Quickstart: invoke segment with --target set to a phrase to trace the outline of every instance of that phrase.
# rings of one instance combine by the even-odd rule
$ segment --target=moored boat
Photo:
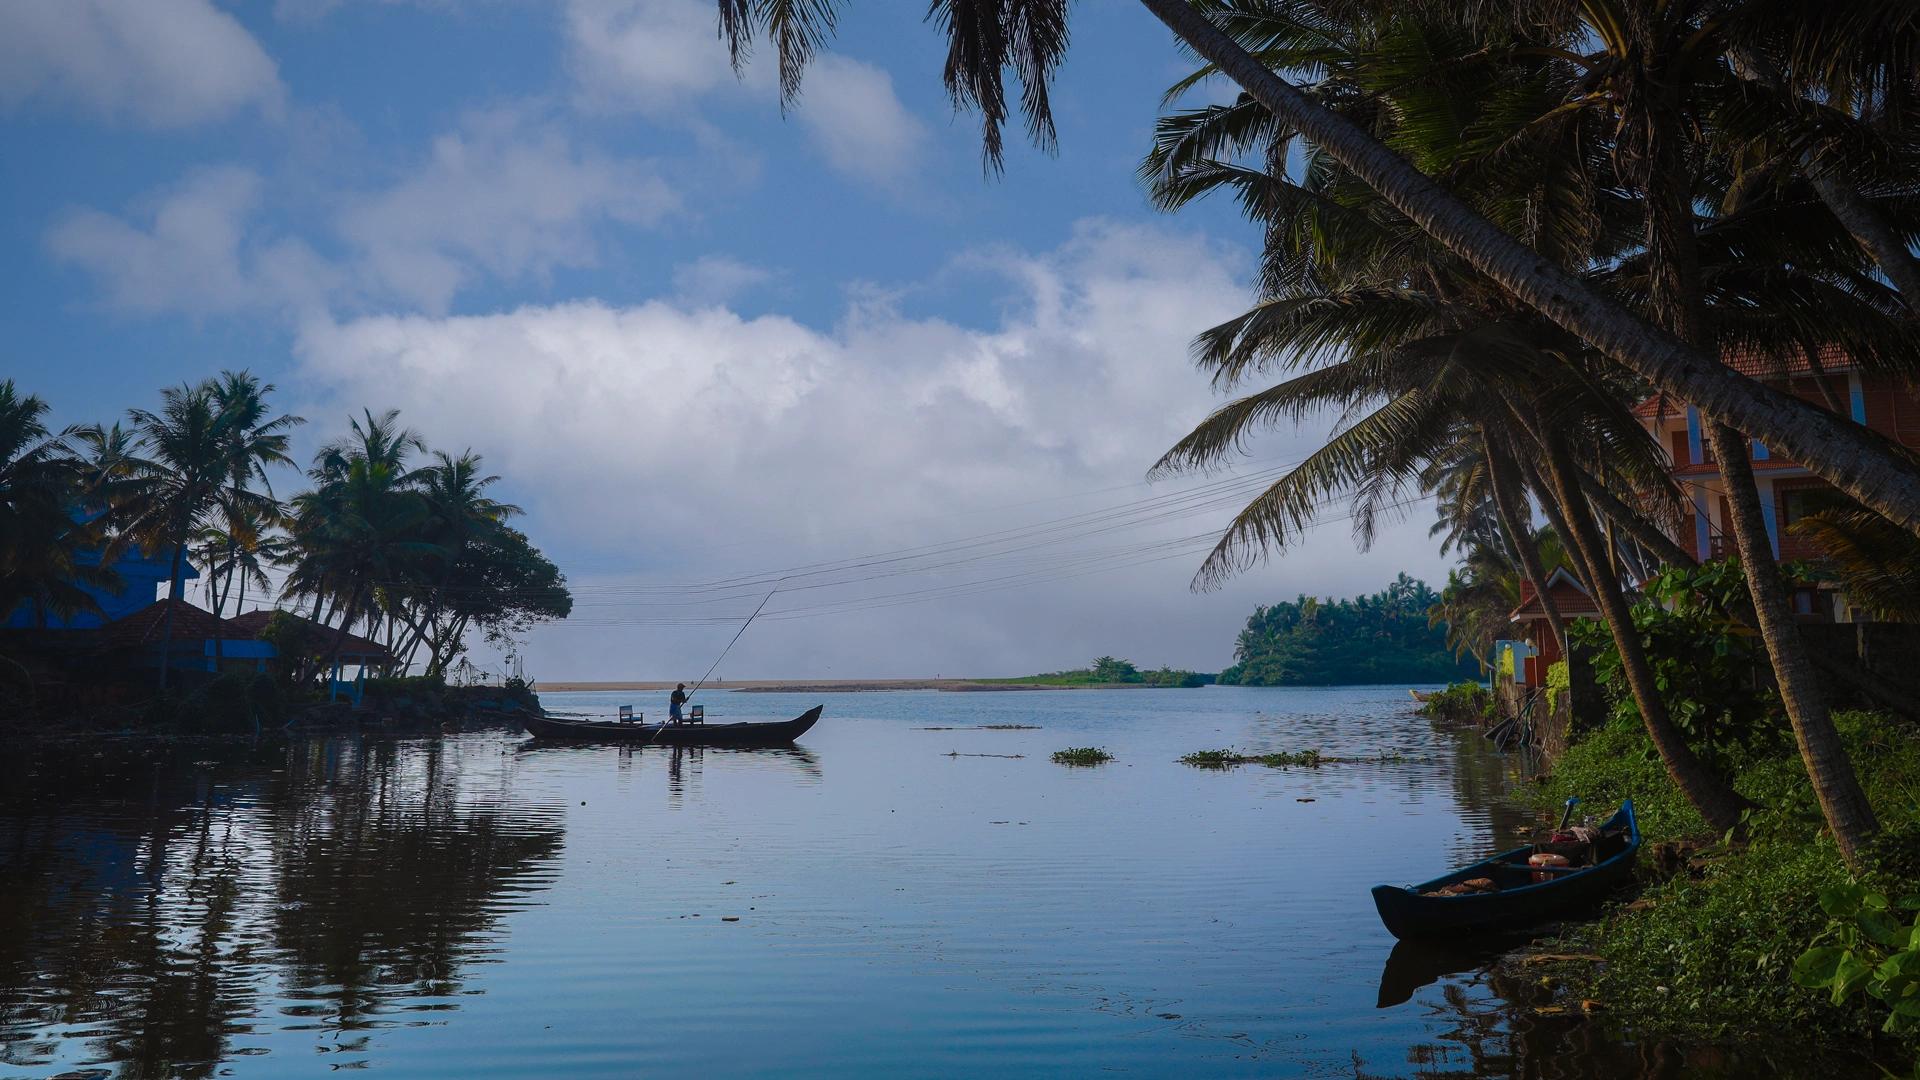
[[[723,724],[648,724],[582,721],[543,715],[523,716],[523,727],[536,738],[572,742],[614,742],[669,746],[762,747],[788,746],[814,726],[822,714],[823,706],[816,706],[792,720],[776,722],[750,722]]]
[[[1630,877],[1642,841],[1630,799],[1599,828],[1585,863],[1559,867],[1529,864],[1541,850],[1536,844],[1520,847],[1417,885],[1376,885],[1371,892],[1383,923],[1394,936],[1403,940],[1478,931],[1517,929],[1590,904],[1606,896]],[[1448,894],[1444,889],[1472,889]]]

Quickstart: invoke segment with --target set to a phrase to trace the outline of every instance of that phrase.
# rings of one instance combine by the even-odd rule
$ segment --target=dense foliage
[[[27,605],[38,621],[100,610],[81,586],[115,589],[114,562],[136,550],[169,562],[173,596],[181,596],[187,566],[198,567],[207,605],[217,618],[243,610],[249,594],[298,606],[302,616],[278,612],[262,634],[279,652],[279,694],[330,669],[348,633],[360,633],[382,645],[402,671],[416,664],[435,677],[465,651],[470,629],[505,649],[537,622],[567,617],[572,603],[565,577],[509,520],[521,512],[486,493],[499,478],[485,474],[478,454],[434,452],[392,412],[351,420],[347,436],[321,446],[307,475],[309,488],[284,501],[273,492],[274,471],[291,467],[289,432],[304,420],[273,411],[268,401],[275,388],[243,370],[163,389],[158,409],[129,409],[126,424],[48,430],[44,401],[18,393],[12,380],[0,381],[0,600],[0,615]],[[212,712],[251,719],[263,711],[252,681],[223,680],[210,689]],[[161,634],[171,641],[175,610],[169,607]],[[270,570],[284,576],[277,591]]]
[[[1696,567],[1671,567],[1650,578],[1632,609],[1633,624],[1645,648],[1655,676],[1664,691],[1669,714],[1694,747],[1711,762],[1719,760],[1730,748],[1780,745],[1788,736],[1775,694],[1757,677],[1766,667],[1765,652],[1753,631],[1725,614],[1745,601],[1745,580],[1737,560],[1723,560]],[[1604,625],[1582,619],[1569,625],[1569,637],[1575,644],[1591,650],[1595,678],[1607,688],[1617,715],[1637,719],[1636,707],[1626,685],[1618,650]]]
[[[1760,805],[1747,816],[1744,843],[1713,843],[1641,895],[1639,903],[1612,909],[1603,921],[1574,931],[1580,943],[1605,959],[1581,990],[1598,997],[1630,1024],[1716,1035],[1794,1030],[1854,1036],[1881,1028],[1892,1013],[1887,1004],[1862,992],[1834,998],[1830,986],[1812,990],[1795,982],[1794,965],[1811,944],[1829,948],[1844,936],[1829,929],[1829,908],[1857,917],[1832,890],[1849,885],[1849,873],[1823,821],[1801,761],[1789,745],[1729,753],[1727,761],[1736,789]],[[1642,868],[1658,868],[1662,844],[1702,836],[1705,824],[1669,780],[1643,728],[1632,718],[1617,717],[1575,742],[1536,794],[1543,809],[1575,794],[1597,808],[1632,796],[1649,846]],[[1920,805],[1911,796],[1911,777],[1920,774],[1920,744],[1912,730],[1876,713],[1852,712],[1837,714],[1842,736],[1886,829],[1872,856],[1871,887],[1896,901],[1920,891],[1920,867],[1907,855],[1920,831]]]
[[[1303,595],[1295,601],[1257,608],[1236,641],[1235,664],[1220,673],[1219,680],[1224,685],[1268,686],[1446,682],[1476,674],[1474,662],[1459,660],[1448,646],[1444,629],[1430,624],[1428,613],[1440,598],[1426,584],[1402,573],[1385,590],[1353,599],[1323,600]]]

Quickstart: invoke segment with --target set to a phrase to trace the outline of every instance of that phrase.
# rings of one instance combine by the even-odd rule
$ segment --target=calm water
[[[126,749],[0,762],[0,1076],[318,1076],[353,1068],[390,1076],[1039,1075],[1492,1076],[1739,1075],[1756,1064],[1621,1044],[1591,1027],[1514,1019],[1472,956],[1395,953],[1365,890],[1502,846],[1531,820],[1507,798],[1509,764],[1410,715],[1404,689],[1205,690],[820,695],[702,694],[713,720],[788,717],[824,699],[827,717],[793,752],[526,747],[521,736],[487,732],[432,740],[324,738],[268,749]],[[1404,759],[1303,770],[1198,771],[1174,762],[1185,751],[1226,746]],[[549,709],[610,714],[623,701],[661,712],[660,694],[548,694]],[[1103,745],[1117,761],[1081,770],[1050,763],[1048,753],[1072,745]],[[977,730],[1011,722],[1040,730]]]

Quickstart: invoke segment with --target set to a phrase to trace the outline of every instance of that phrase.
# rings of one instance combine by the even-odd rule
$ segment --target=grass
[[[1558,947],[1576,945],[1606,961],[1578,978],[1573,992],[1598,999],[1626,1024],[1646,1030],[1722,1038],[1793,1031],[1830,1039],[1859,1039],[1879,1028],[1887,1008],[1862,995],[1835,1006],[1824,992],[1799,987],[1790,979],[1790,966],[1827,922],[1816,897],[1820,889],[1849,879],[1823,821],[1798,755],[1791,746],[1735,764],[1734,787],[1763,807],[1748,816],[1748,840],[1737,844],[1718,843],[1668,779],[1638,721],[1620,720],[1587,735],[1570,748],[1537,792],[1542,809],[1555,808],[1567,795],[1579,795],[1597,817],[1631,795],[1649,848],[1670,840],[1706,841],[1680,872],[1648,885],[1634,904],[1612,907],[1600,921],[1575,928]],[[1890,896],[1913,894],[1920,879],[1920,743],[1910,728],[1873,713],[1847,712],[1834,717],[1885,832],[1871,857],[1871,879]],[[1654,862],[1642,854],[1643,874]]]
[[[1102,764],[1112,761],[1114,757],[1102,748],[1090,747],[1076,747],[1053,752],[1051,759],[1054,763],[1073,766],[1090,766]]]

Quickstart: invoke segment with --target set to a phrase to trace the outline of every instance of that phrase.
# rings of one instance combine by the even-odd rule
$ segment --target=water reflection
[[[265,750],[207,746],[33,752],[7,761],[0,807],[0,1063],[13,1067],[112,1063],[121,1077],[209,1076],[224,1058],[265,1052],[256,1039],[276,1030],[306,1030],[327,1051],[365,1049],[353,1035],[404,1012],[452,1008],[471,964],[486,959],[501,914],[547,883],[546,868],[561,848],[560,819],[533,807],[504,807],[502,778],[449,759],[442,744],[328,739]],[[280,1002],[281,1023],[261,1015],[268,993]]]

